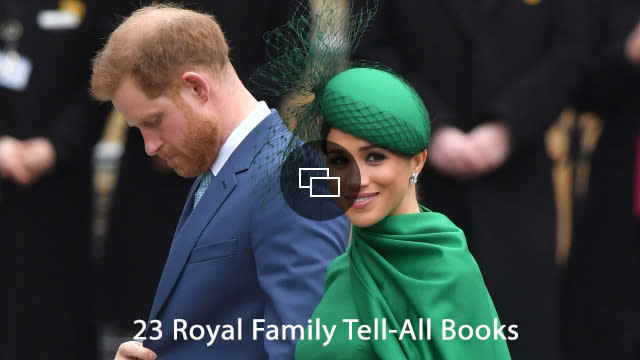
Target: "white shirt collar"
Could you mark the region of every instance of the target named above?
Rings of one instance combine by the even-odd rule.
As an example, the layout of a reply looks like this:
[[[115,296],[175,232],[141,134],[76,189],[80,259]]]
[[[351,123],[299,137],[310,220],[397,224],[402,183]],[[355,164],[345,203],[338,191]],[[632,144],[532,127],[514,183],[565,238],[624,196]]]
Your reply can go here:
[[[252,130],[266,118],[270,115],[271,112],[265,101],[260,101],[252,112],[235,128],[221,147],[218,155],[211,169],[214,176],[216,176],[225,164],[235,150]]]

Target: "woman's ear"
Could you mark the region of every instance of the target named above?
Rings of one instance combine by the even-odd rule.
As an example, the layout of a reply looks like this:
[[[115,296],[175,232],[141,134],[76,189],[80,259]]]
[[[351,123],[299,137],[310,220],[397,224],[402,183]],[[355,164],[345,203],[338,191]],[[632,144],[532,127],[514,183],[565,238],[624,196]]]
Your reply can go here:
[[[427,157],[428,153],[427,149],[424,149],[423,151],[413,156],[412,157],[410,161],[411,171],[414,172],[420,173],[422,170],[425,164]]]
[[[181,79],[181,89],[186,92],[186,95],[195,99],[202,104],[206,103],[209,99],[210,93],[210,86],[206,78],[201,75],[199,72],[189,71],[182,74]]]

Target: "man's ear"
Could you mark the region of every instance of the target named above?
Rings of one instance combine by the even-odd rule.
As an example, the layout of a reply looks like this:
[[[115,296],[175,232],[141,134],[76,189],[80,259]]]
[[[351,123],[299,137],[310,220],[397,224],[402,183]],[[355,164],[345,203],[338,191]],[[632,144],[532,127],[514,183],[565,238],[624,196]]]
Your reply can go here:
[[[421,172],[425,164],[428,154],[427,148],[423,150],[423,151],[415,155],[411,158],[411,170],[416,172],[419,173]]]
[[[210,85],[205,77],[204,77],[198,72],[189,71],[182,74],[181,79],[181,87],[182,91],[186,92],[186,95],[195,98],[202,104],[206,103],[209,99],[210,95]]]

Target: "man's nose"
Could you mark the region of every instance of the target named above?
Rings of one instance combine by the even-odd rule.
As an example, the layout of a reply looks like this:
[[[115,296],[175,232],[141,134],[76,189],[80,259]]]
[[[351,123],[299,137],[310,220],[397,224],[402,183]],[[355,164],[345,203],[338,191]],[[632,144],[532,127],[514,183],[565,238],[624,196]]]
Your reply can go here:
[[[149,156],[155,156],[162,145],[162,143],[161,139],[157,136],[147,133],[149,132],[142,131],[141,130],[144,141],[146,154]]]

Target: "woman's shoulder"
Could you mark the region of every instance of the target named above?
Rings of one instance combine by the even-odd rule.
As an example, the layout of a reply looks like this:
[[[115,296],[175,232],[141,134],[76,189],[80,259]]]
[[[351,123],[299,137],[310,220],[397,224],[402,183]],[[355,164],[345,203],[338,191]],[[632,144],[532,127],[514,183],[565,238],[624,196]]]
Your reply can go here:
[[[331,262],[327,268],[325,279],[325,290],[335,283],[339,279],[347,275],[348,274],[349,262],[346,252],[337,257]]]

